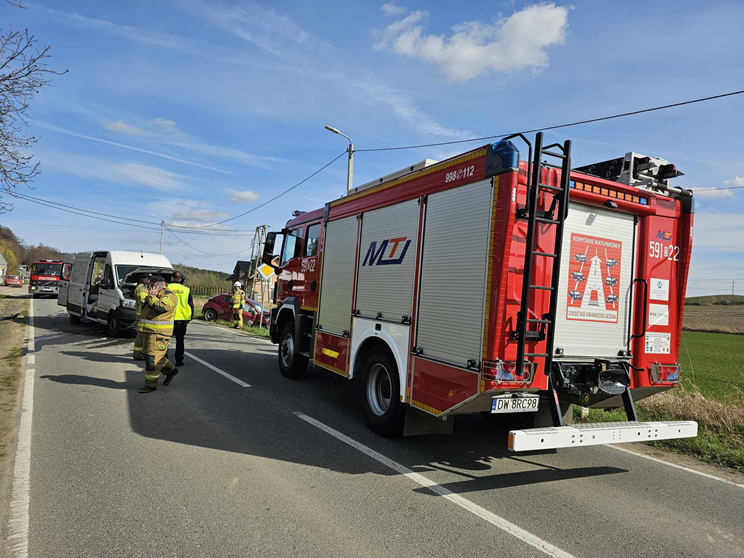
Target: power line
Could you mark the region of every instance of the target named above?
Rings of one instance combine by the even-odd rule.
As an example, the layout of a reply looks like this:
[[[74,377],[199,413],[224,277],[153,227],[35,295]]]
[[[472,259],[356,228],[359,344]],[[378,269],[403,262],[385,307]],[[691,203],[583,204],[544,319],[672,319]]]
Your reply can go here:
[[[289,188],[267,201],[247,211],[224,220],[198,227],[201,228],[218,225],[237,219],[253,212],[265,206],[295,189],[315,176],[327,168],[340,158],[349,152],[344,150],[341,154],[293,186]]]
[[[192,249],[203,254],[211,256],[232,256],[241,254],[246,252],[250,250],[251,248],[238,252],[234,253],[216,254],[209,252],[204,251],[191,245],[183,240],[179,237],[167,226],[164,228],[175,238],[180,242]]]
[[[159,224],[152,222],[135,219],[126,218],[108,214],[93,211],[63,204],[14,192],[12,196],[35,204],[77,215],[116,224],[148,230],[160,230]],[[192,231],[180,231],[186,234],[198,234],[206,236],[215,236],[234,235],[238,233],[249,233],[254,231],[244,230],[211,230]],[[147,226],[140,224],[133,223],[144,223],[158,226]]]
[[[552,130],[609,120],[651,112],[718,99],[737,95],[744,94],[744,90],[741,90],[732,92],[665,105],[623,113],[546,127],[537,128],[520,132],[523,134]],[[468,139],[417,145],[381,148],[356,149],[355,152],[375,152],[401,150],[440,146],[480,141],[505,137],[513,134],[509,133]]]

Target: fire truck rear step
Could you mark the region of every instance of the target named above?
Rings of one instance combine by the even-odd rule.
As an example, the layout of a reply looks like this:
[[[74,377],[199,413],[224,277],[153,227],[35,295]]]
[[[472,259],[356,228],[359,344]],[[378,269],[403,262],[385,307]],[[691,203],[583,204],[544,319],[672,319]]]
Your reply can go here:
[[[509,432],[508,444],[509,450],[516,452],[598,445],[671,439],[688,438],[697,436],[698,424],[694,421],[659,421],[657,422],[616,422],[583,424],[568,426],[514,430]]]

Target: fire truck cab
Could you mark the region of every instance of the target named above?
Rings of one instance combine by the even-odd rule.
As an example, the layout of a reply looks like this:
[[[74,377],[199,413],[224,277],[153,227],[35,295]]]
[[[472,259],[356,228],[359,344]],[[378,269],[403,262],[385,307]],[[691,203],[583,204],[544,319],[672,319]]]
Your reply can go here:
[[[35,298],[43,295],[58,296],[60,280],[62,273],[62,268],[63,262],[56,260],[39,260],[32,263],[30,268],[29,293]]]
[[[571,170],[571,141],[545,146],[540,133],[533,144],[520,134],[440,162],[428,160],[359,187],[313,212],[296,212],[283,231],[268,235],[263,257],[278,273],[270,327],[282,374],[295,380],[302,377],[309,362],[360,384],[360,399],[367,425],[385,436],[452,431],[451,415],[480,412],[491,421],[510,426],[509,448],[516,451],[696,436],[696,422],[637,422],[634,401],[676,386],[679,379],[678,357],[685,289],[692,244],[693,192],[670,186],[668,180],[682,174],[664,160],[630,153],[624,158]],[[596,408],[624,407],[629,422],[567,426],[573,404]],[[512,140],[525,142],[529,154],[525,161]]]

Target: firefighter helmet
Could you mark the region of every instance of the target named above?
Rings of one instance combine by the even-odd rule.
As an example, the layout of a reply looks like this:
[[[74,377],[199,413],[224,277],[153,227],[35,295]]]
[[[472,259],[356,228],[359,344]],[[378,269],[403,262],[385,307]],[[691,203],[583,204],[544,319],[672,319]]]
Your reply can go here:
[[[233,286],[235,288],[242,288],[243,285],[242,284],[240,281],[236,281]]]

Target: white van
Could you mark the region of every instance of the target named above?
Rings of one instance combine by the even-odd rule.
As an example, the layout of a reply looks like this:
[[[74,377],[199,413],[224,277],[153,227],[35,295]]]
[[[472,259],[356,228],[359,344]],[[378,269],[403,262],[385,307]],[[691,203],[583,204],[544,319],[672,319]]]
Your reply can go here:
[[[81,320],[98,323],[104,325],[109,336],[116,336],[121,330],[132,329],[136,326],[136,307],[134,297],[134,291],[141,275],[146,272],[163,275],[168,283],[174,271],[168,259],[162,255],[149,253],[122,251],[101,251],[72,254],[66,254],[64,258],[58,298],[58,304],[68,310],[71,323],[78,324]],[[100,273],[100,280],[96,281]]]

